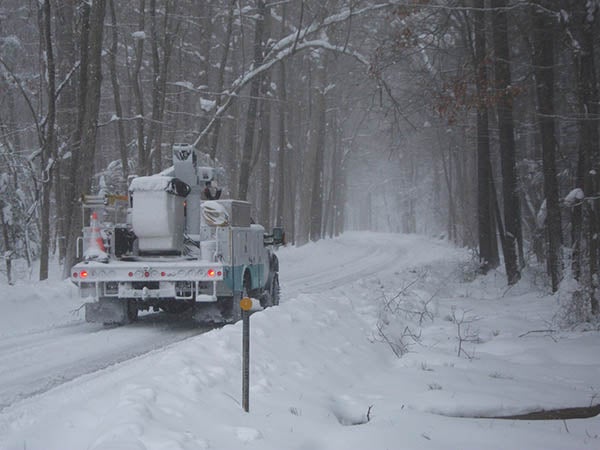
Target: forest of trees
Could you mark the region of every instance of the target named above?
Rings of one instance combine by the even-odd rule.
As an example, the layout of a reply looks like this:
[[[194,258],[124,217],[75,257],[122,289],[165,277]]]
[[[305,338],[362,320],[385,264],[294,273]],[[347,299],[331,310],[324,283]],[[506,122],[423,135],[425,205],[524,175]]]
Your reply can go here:
[[[128,176],[156,173],[170,165],[172,144],[189,143],[227,170],[229,195],[252,201],[257,220],[266,226],[283,225],[290,241],[299,245],[350,229],[418,233],[440,236],[476,250],[482,274],[504,264],[508,285],[517,283],[526,265],[543,264],[553,293],[565,277],[579,282],[572,296],[585,312],[597,315],[600,284],[600,157],[598,71],[600,51],[599,0],[99,0],[1,0],[0,7],[0,243],[4,279],[12,283],[15,262],[39,263],[39,279],[48,278],[49,261],[56,258],[67,272],[75,258],[76,239],[81,229],[80,194],[101,190],[126,193]]]

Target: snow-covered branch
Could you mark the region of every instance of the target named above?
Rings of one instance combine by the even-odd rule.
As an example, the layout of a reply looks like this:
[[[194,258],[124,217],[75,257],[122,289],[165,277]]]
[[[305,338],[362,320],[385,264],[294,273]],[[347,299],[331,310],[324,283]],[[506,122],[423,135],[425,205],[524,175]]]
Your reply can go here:
[[[370,69],[370,62],[365,56],[354,50],[346,43],[342,46],[334,45],[324,39],[314,39],[308,40],[310,36],[314,35],[329,27],[346,21],[354,17],[396,6],[401,4],[396,0],[357,9],[345,8],[341,11],[326,18],[322,21],[317,23],[314,22],[302,29],[294,31],[272,45],[266,54],[262,63],[256,67],[251,67],[249,71],[244,73],[233,82],[228,90],[222,94],[227,98],[216,110],[213,116],[205,127],[200,132],[193,145],[197,147],[202,140],[206,137],[216,122],[220,119],[230,106],[233,100],[244,87],[256,77],[261,75],[269,70],[276,64],[290,57],[303,50],[315,48],[321,48],[351,56]]]

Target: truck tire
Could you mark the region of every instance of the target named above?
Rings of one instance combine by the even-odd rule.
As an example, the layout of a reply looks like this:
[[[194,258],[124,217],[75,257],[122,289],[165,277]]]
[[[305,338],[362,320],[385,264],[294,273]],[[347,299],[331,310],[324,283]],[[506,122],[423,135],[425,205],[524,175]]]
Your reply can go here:
[[[270,291],[272,305],[275,306],[279,305],[280,299],[280,287],[278,278],[278,274],[277,273],[272,276],[274,277],[273,278],[271,284],[271,293]]]
[[[138,313],[137,300],[133,299],[129,299],[127,302],[127,315],[128,323],[131,323],[137,321],[138,317]]]
[[[278,274],[276,273],[269,277],[270,278],[265,288],[260,297],[260,302],[262,307],[266,308],[279,305],[280,291],[279,283],[278,278]]]
[[[261,294],[259,300],[260,300],[260,304],[263,309],[273,306],[273,302],[271,294],[270,289],[265,289]]]

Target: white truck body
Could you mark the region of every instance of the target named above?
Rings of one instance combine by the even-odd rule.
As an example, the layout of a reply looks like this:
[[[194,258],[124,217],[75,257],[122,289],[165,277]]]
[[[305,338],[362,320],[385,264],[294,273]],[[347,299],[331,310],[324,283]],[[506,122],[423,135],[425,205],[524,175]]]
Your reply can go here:
[[[283,242],[282,230],[276,228],[273,234],[266,234],[263,226],[251,223],[250,203],[236,200],[205,199],[206,190],[215,177],[211,167],[196,167],[193,149],[183,153],[180,146],[174,153],[174,168],[155,176],[133,178],[126,201],[126,222],[119,225],[105,219],[113,214],[109,209],[111,198],[84,203],[84,210],[93,209],[92,218],[81,237],[83,260],[72,268],[70,280],[78,286],[81,297],[93,300],[86,304],[86,321],[124,324],[136,319],[138,310],[155,309],[176,312],[209,304],[216,305],[227,321],[239,320],[239,300],[242,295],[250,295],[261,300],[265,307],[277,304],[279,299],[278,262],[272,247]]]

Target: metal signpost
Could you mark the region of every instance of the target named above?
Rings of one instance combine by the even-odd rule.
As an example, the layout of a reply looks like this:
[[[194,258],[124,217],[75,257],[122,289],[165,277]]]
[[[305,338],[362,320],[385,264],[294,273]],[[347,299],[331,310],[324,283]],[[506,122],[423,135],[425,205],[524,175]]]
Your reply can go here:
[[[249,361],[250,345],[249,332],[250,324],[249,320],[250,316],[250,310],[252,307],[252,300],[248,297],[243,297],[240,302],[240,306],[242,310],[243,330],[243,337],[242,350],[243,354],[242,375],[242,405],[245,412],[249,412]]]

